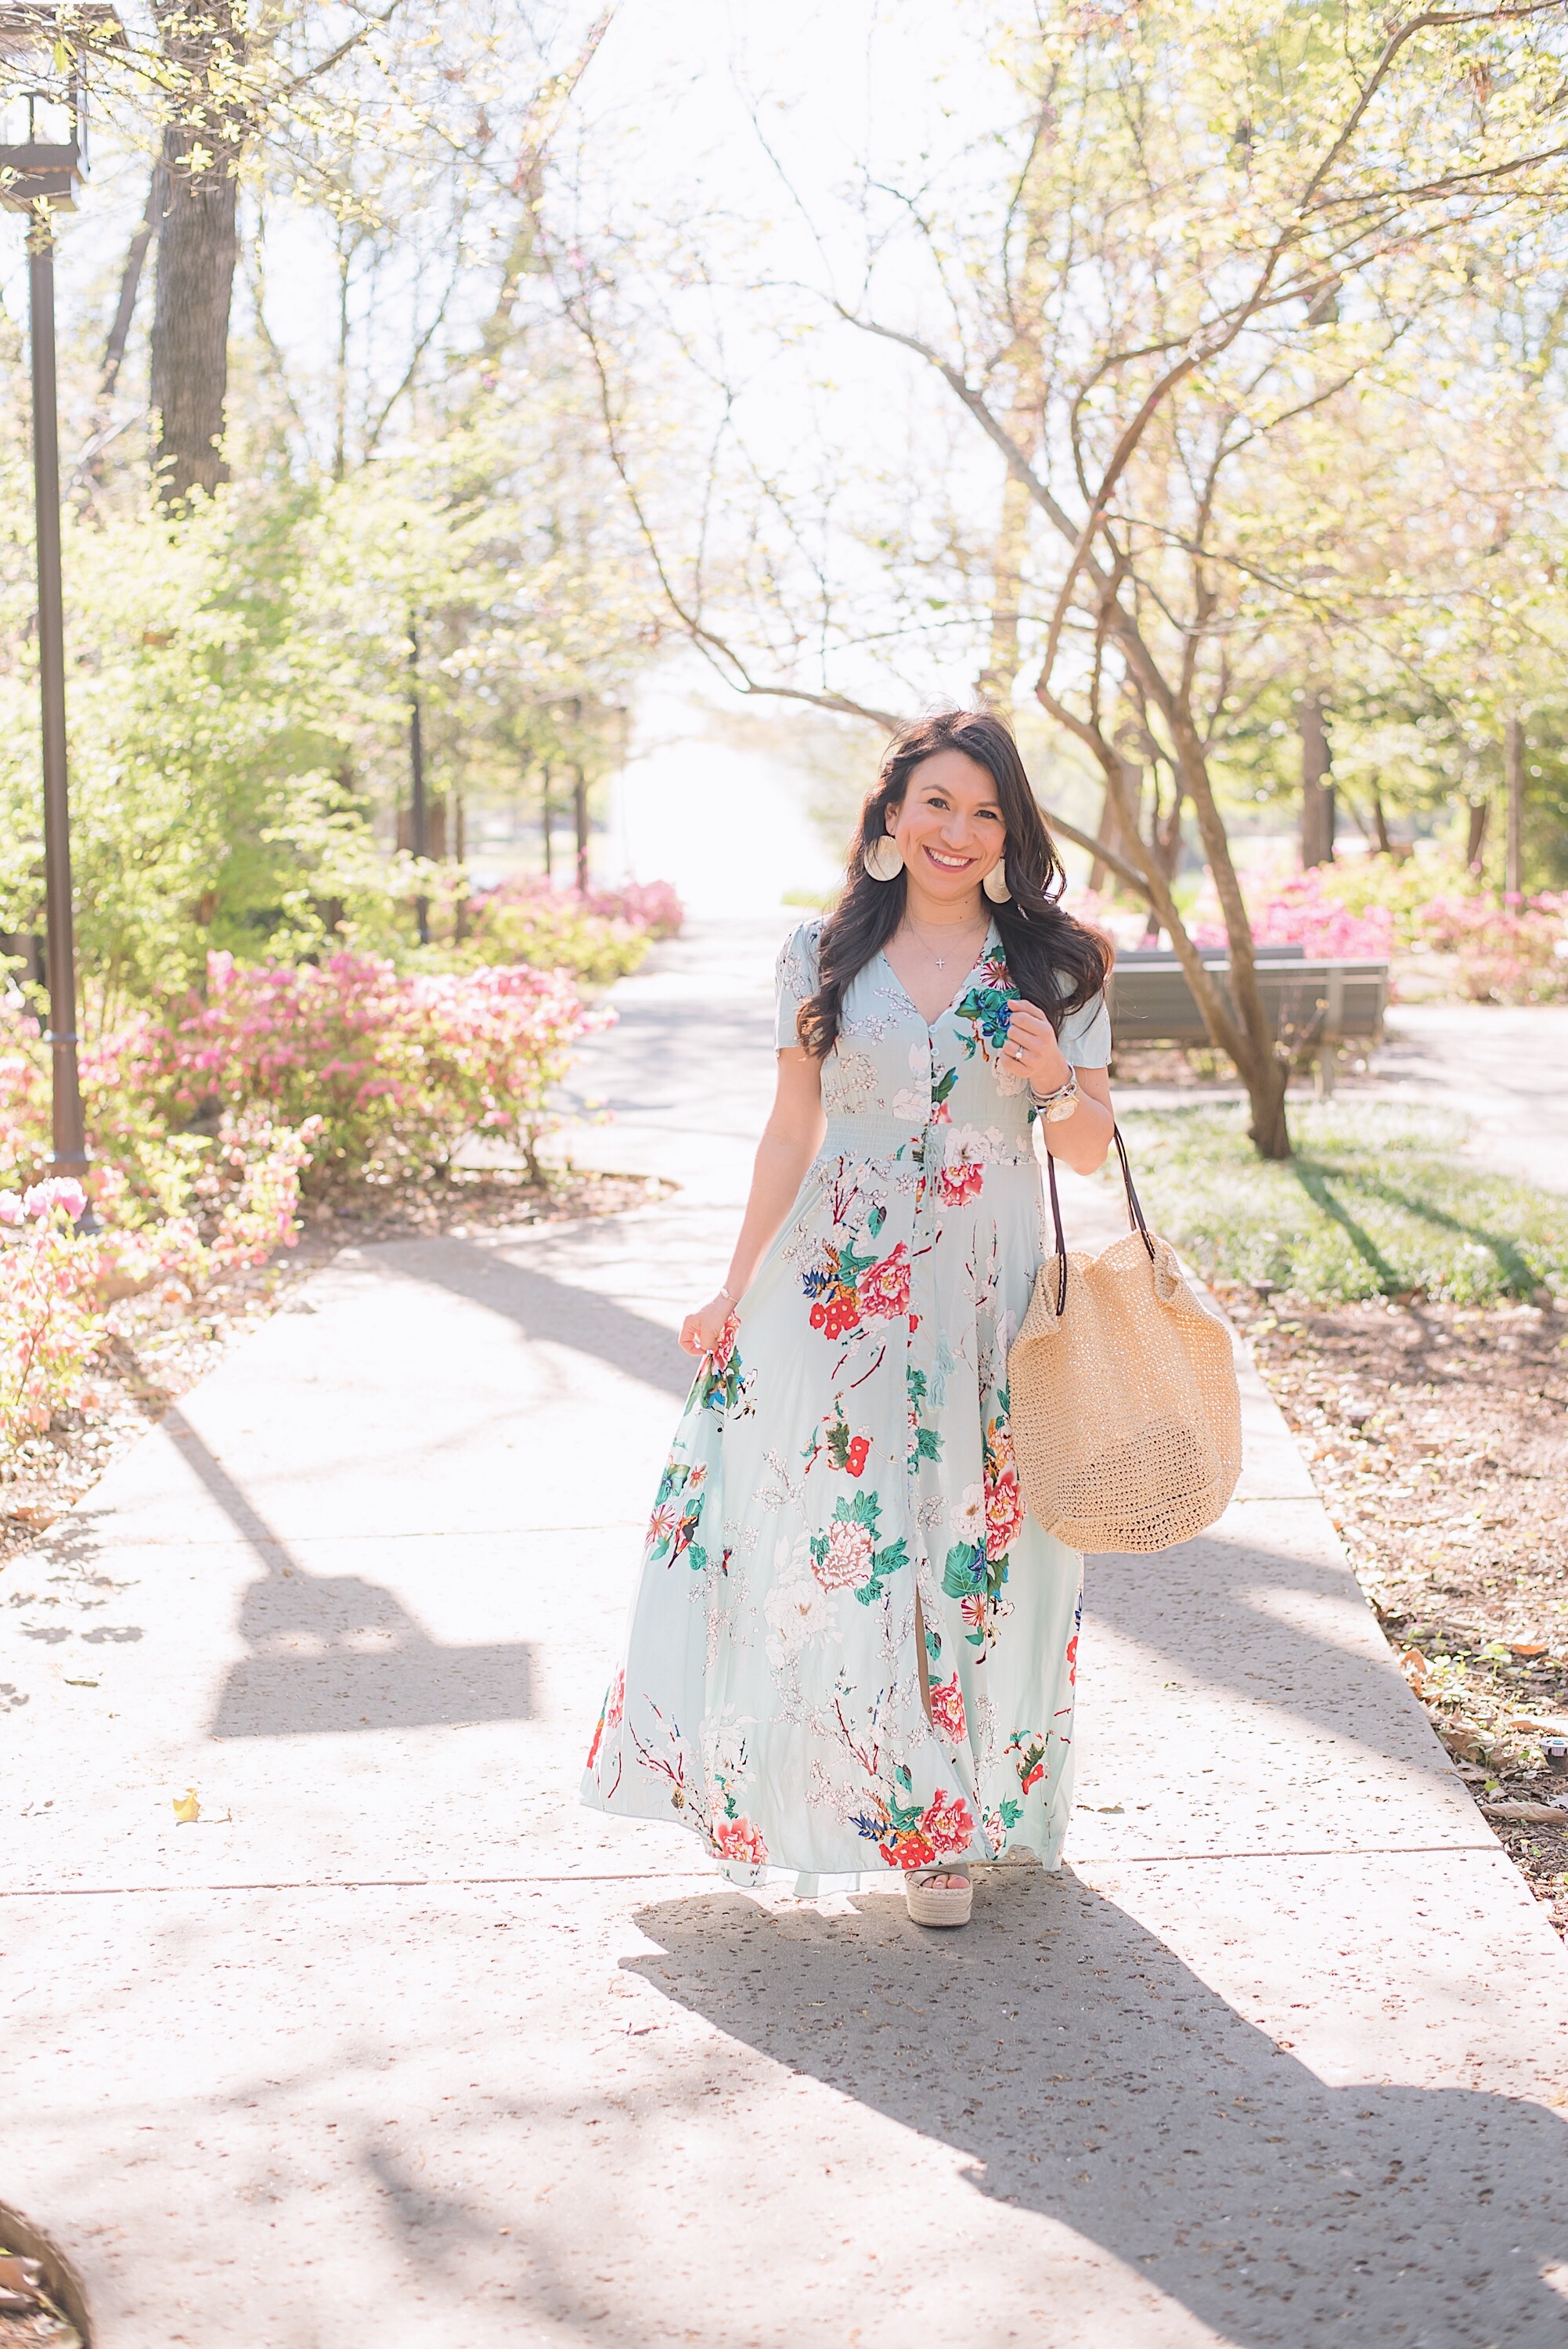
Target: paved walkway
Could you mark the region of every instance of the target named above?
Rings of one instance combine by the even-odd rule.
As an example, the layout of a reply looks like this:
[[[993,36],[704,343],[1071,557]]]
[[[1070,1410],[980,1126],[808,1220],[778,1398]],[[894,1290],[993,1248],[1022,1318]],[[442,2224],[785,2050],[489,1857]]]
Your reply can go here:
[[[1393,1096],[1457,1109],[1472,1121],[1466,1152],[1480,1163],[1522,1175],[1549,1190],[1568,1191],[1568,1006],[1492,1007],[1465,1004],[1417,1003],[1396,1006],[1387,1017],[1386,1040],[1372,1062],[1382,1090]]]
[[[1082,1685],[1083,1799],[1064,1871],[992,1870],[967,1933],[922,1937],[886,1895],[801,1907],[722,1888],[679,1830],[584,1814],[573,1792],[686,1370],[669,1331],[723,1261],[769,1076],[768,938],[709,932],[623,988],[624,1023],[597,1048],[597,1079],[623,1112],[591,1140],[605,1162],[661,1166],[687,1185],[663,1206],[592,1226],[349,1250],[216,1372],[0,1584],[5,1830],[0,1863],[0,2192],[68,2247],[91,2292],[99,2349],[475,2349],[616,2341],[723,2349],[917,2349],[929,2337],[1066,2349],[1486,2348],[1568,2338],[1568,1969],[1555,1940],[1460,1787],[1379,1639],[1282,1422],[1253,1383],[1244,1489],[1213,1535],[1164,1557],[1093,1561]],[[177,1825],[171,1801],[191,1785],[203,1816]]]

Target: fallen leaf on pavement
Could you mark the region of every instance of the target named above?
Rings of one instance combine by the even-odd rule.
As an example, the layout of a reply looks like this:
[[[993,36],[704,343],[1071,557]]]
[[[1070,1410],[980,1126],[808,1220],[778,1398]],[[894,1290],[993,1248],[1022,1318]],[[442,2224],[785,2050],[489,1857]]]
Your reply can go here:
[[[40,2305],[43,2300],[41,2263],[36,2260],[8,2254],[0,2254],[0,2308],[9,2313],[26,2313]]]
[[[178,1823],[194,1823],[199,1819],[201,1807],[195,1788],[190,1787],[183,1798],[173,1798],[172,1806]]]

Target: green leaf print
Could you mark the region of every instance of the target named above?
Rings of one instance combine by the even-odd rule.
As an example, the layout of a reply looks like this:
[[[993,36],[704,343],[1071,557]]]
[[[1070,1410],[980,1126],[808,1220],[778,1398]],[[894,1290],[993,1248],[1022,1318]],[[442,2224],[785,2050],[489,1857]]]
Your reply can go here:
[[[901,1536],[894,1543],[874,1553],[872,1558],[872,1578],[854,1593],[859,1603],[869,1605],[882,1596],[883,1578],[908,1563],[905,1539]]]
[[[973,1031],[965,1040],[965,1050],[972,1057],[982,1045],[994,1056],[999,1056],[1006,1040],[1008,1011],[1014,998],[1003,988],[982,986],[969,990],[955,1008],[955,1017],[969,1023]]]
[[[986,1578],[986,1564],[984,1542],[977,1544],[958,1544],[950,1548],[945,1563],[943,1582],[944,1594],[960,1599],[976,1594],[985,1588]]]
[[[827,1531],[811,1537],[810,1548],[814,1572],[825,1589],[852,1588],[858,1601],[868,1606],[882,1597],[885,1577],[909,1563],[903,1537],[878,1548],[875,1540],[880,1528],[881,1503],[874,1492],[859,1492],[837,1502]]]

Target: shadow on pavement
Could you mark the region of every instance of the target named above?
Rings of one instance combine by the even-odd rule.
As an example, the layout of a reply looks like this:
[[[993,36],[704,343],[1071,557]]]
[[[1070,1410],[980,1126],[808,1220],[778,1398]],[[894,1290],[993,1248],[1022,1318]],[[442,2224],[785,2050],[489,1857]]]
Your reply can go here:
[[[1149,1557],[1106,1553],[1087,1558],[1084,1654],[1093,1656],[1096,1628],[1103,1626],[1144,1650],[1194,1691],[1222,1691],[1357,1745],[1381,1761],[1414,1766],[1447,1786],[1454,1784],[1451,1767],[1422,1710],[1403,1687],[1391,1656],[1321,1638],[1286,1610],[1290,1599],[1341,1607],[1358,1599],[1358,1586],[1337,1563],[1275,1549],[1222,1526],[1188,1542]],[[1267,1592],[1267,1606],[1252,1594]]]
[[[557,1346],[601,1361],[618,1371],[684,1402],[693,1381],[691,1360],[679,1352],[671,1329],[641,1316],[599,1292],[515,1263],[498,1251],[449,1237],[437,1240],[381,1243],[377,1255],[398,1274],[444,1289],[511,1320],[528,1340]]]
[[[171,1410],[162,1424],[192,1469],[267,1569],[242,1599],[239,1629],[250,1651],[227,1675],[210,1733],[220,1739],[459,1724],[530,1718],[535,1708],[535,1649],[528,1642],[450,1647],[433,1641],[390,1590],[357,1576],[318,1576],[302,1567],[178,1410]]]
[[[887,1896],[866,1897],[852,1917],[828,1918],[806,1908],[770,1912],[730,1891],[644,1908],[634,1920],[660,1951],[627,1963],[657,1991],[792,2072],[813,2076],[902,2126],[967,2155],[975,2190],[1016,2209],[1050,2218],[1107,2251],[1240,2349],[1315,2349],[1323,2340],[1410,2349],[1542,2349],[1568,2336],[1568,2308],[1542,2273],[1568,2258],[1568,2131],[1542,2106],[1475,2091],[1368,2085],[1330,2089],[1227,2004],[1130,1917],[1071,1877],[1018,1868],[981,1878],[973,1925],[953,1937],[922,1934]]]

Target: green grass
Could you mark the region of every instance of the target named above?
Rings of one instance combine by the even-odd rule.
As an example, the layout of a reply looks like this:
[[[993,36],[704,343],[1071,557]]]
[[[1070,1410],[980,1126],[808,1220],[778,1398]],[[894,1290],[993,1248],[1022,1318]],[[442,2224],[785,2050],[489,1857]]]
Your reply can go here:
[[[1470,1304],[1528,1296],[1542,1287],[1568,1294],[1568,1201],[1511,1177],[1490,1173],[1461,1154],[1465,1123],[1439,1113],[1341,1101],[1325,1104],[1291,1104],[1290,1122],[1296,1156],[1285,1164],[1264,1164],[1252,1151],[1240,1106],[1123,1113],[1122,1124],[1146,1216],[1204,1276],[1222,1282],[1271,1283],[1307,1299],[1332,1301],[1379,1296],[1423,1296]]]

